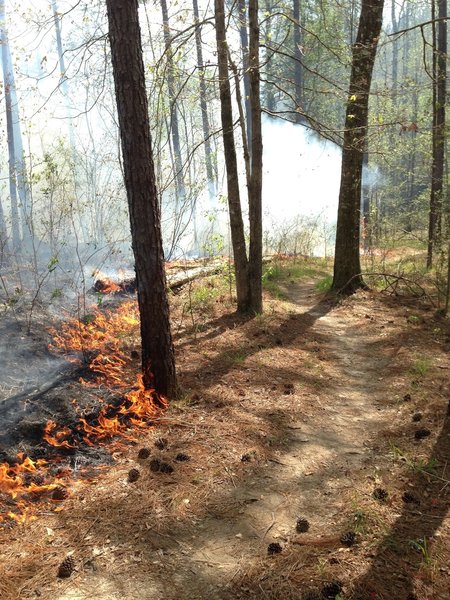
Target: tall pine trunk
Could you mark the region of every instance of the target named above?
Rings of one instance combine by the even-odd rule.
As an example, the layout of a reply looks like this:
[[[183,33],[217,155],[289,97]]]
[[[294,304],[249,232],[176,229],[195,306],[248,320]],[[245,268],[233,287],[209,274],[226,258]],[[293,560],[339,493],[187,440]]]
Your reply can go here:
[[[0,0],[0,41],[1,45],[5,103],[6,113],[7,137],[7,141],[9,160],[9,185],[11,212],[11,230],[12,246],[14,251],[19,251],[21,241],[19,211],[17,188],[16,153],[13,116],[12,95],[12,91],[14,88],[14,83],[8,38],[6,27],[6,21],[5,0]]]
[[[153,388],[159,393],[170,396],[176,392],[176,377],[174,356],[169,318],[169,310],[166,288],[158,195],[156,189],[143,61],[140,29],[138,18],[138,0],[106,0],[112,61],[122,148],[124,174],[130,217],[132,241],[135,263],[142,346],[142,365],[144,386],[148,389]]]
[[[247,5],[246,0],[238,0],[239,30],[242,57],[243,71],[244,99],[247,133],[247,144],[249,153],[251,156],[252,148],[252,129],[250,90],[249,67],[249,47],[248,32],[247,28],[248,24],[247,15]]]
[[[428,238],[427,261],[427,268],[432,268],[434,251],[440,244],[444,186],[445,146],[445,127],[446,81],[447,73],[446,69],[447,51],[447,23],[445,19],[447,15],[447,0],[433,0],[433,13],[435,17],[435,1],[437,2],[439,23],[432,23],[433,31],[433,115],[431,185]]]
[[[250,305],[250,293],[248,281],[248,265],[243,221],[240,198],[238,171],[236,151],[234,136],[234,128],[231,91],[229,77],[224,4],[224,0],[215,0],[215,18],[220,98],[223,142],[227,177],[227,186],[231,236],[235,267],[237,300],[238,312],[244,313],[248,312]]]
[[[360,216],[362,171],[368,119],[369,97],[373,69],[382,22],[384,0],[362,0],[359,26],[356,40],[352,50],[352,66],[347,105],[344,138],[335,250],[334,273],[332,290],[342,293],[351,293],[364,286],[360,263]]]
[[[252,136],[251,169],[248,192],[249,202],[250,235],[249,254],[249,282],[251,302],[250,307],[250,312],[257,314],[262,312],[262,176],[262,155],[263,149],[262,140],[261,117],[260,90],[259,45],[258,0],[249,0],[249,30],[250,34],[249,53],[249,78],[250,88]]]

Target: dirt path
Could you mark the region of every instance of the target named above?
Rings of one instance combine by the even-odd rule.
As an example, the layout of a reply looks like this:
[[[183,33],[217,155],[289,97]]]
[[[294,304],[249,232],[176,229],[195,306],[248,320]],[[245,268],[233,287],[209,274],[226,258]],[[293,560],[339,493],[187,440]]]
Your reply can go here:
[[[223,515],[207,518],[195,532],[195,539],[187,542],[186,548],[197,566],[195,573],[187,572],[180,578],[188,591],[184,598],[236,598],[235,590],[228,596],[226,582],[235,579],[238,574],[249,567],[253,557],[265,552],[268,543],[278,539],[283,544],[296,536],[293,526],[300,515],[307,517],[312,531],[322,533],[326,524],[340,521],[341,502],[339,496],[354,485],[354,478],[366,460],[370,460],[371,450],[369,442],[375,433],[385,427],[392,414],[383,401],[385,395],[384,372],[392,359],[373,356],[372,341],[377,335],[361,326],[361,320],[316,303],[313,282],[289,287],[289,298],[294,303],[296,316],[308,315],[315,322],[308,335],[321,340],[320,350],[334,366],[334,374],[327,382],[327,394],[323,400],[317,395],[313,412],[319,419],[304,414],[297,420],[290,421],[286,432],[289,437],[288,449],[276,453],[276,458],[268,460],[261,476],[250,480],[235,488],[231,496],[237,508]],[[223,589],[212,585],[206,597],[204,590],[194,593],[199,581],[222,581]],[[289,421],[289,416],[276,411],[274,419]],[[294,342],[300,346],[303,342],[300,337]]]
[[[288,285],[285,302],[268,303],[264,317],[247,321],[225,314],[209,320],[201,330],[177,339],[178,362],[185,387],[191,390],[188,405],[173,405],[157,429],[143,436],[141,445],[151,447],[158,436],[166,436],[169,447],[156,454],[176,467],[172,476],[151,472],[146,461],[138,461],[136,447],[118,453],[116,465],[104,473],[90,489],[81,487],[60,513],[27,525],[8,547],[10,553],[6,577],[14,571],[17,582],[4,593],[5,600],[34,598],[66,600],[160,599],[167,600],[230,600],[236,598],[299,600],[305,590],[338,578],[344,581],[343,598],[406,599],[414,584],[409,562],[404,577],[383,586],[384,571],[375,574],[381,581],[381,592],[361,596],[345,594],[380,562],[382,541],[390,526],[404,525],[401,494],[404,487],[414,485],[407,471],[397,471],[395,478],[389,448],[391,436],[400,449],[412,437],[411,414],[426,396],[431,415],[422,421],[432,429],[429,445],[414,449],[415,457],[429,456],[442,445],[435,400],[442,407],[449,393],[445,378],[450,362],[432,328],[410,331],[404,306],[387,303],[375,294],[362,292],[337,307],[320,301],[311,282]],[[423,491],[434,514],[427,535],[440,535],[438,528],[445,515],[445,505],[431,484]],[[411,360],[424,346],[435,367],[426,386],[426,375],[411,383]],[[75,554],[77,572],[68,581],[55,579],[56,568],[67,553]],[[356,548],[343,548],[341,535],[365,521]],[[372,497],[374,487],[388,486],[393,500],[380,507]],[[138,467],[142,474],[136,484],[126,482],[129,468]],[[300,516],[309,522],[309,533],[297,534],[295,524]],[[274,557],[266,556],[269,543],[280,543],[283,553]],[[421,534],[414,521],[403,541]],[[178,464],[174,458],[181,450],[192,460]],[[407,407],[402,397],[413,388],[413,399]],[[447,596],[423,594],[418,600]],[[37,549],[30,540],[39,540]]]

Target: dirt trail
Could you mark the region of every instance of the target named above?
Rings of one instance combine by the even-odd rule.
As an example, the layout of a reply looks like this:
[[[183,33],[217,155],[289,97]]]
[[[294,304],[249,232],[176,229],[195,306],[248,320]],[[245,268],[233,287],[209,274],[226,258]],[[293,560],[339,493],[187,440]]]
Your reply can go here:
[[[335,376],[327,382],[327,399],[331,392],[334,399],[332,404],[326,399],[316,398],[315,412],[322,413],[319,424],[307,416],[288,424],[289,447],[278,454],[277,460],[268,460],[263,477],[251,479],[235,489],[233,496],[239,507],[225,515],[215,516],[204,521],[195,533],[195,539],[188,542],[187,547],[194,561],[198,561],[197,573],[186,580],[181,578],[189,591],[184,598],[203,598],[202,591],[196,596],[194,591],[199,580],[214,580],[218,578],[224,580],[234,579],[239,572],[246,568],[253,557],[265,551],[269,542],[279,540],[282,544],[296,535],[293,527],[299,515],[307,516],[312,531],[322,532],[324,523],[339,522],[341,507],[339,494],[354,485],[353,476],[371,452],[368,443],[373,434],[385,426],[391,417],[390,412],[382,402],[385,391],[383,375],[391,359],[374,356],[371,346],[373,335],[361,326],[361,319],[344,315],[338,310],[328,310],[326,305],[316,305],[313,281],[289,287],[289,298],[295,304],[297,316],[306,313],[316,321],[308,334],[321,339],[321,349],[335,365]],[[211,585],[207,598],[228,598],[226,583],[221,591]],[[296,343],[300,346],[303,339],[297,339]]]

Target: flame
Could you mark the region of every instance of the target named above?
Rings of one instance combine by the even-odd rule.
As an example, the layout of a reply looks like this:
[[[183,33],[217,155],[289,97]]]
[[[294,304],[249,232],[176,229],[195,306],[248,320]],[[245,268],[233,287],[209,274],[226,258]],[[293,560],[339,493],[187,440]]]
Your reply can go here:
[[[81,414],[75,433],[67,428],[59,428],[53,421],[49,421],[45,429],[44,439],[51,445],[57,447],[74,447],[73,438],[82,439],[89,445],[118,436],[129,440],[133,439],[132,427],[146,427],[159,411],[167,406],[166,400],[158,396],[153,389],[145,389],[142,375],[138,375],[133,386],[132,380],[135,376],[130,356],[124,351],[122,341],[134,335],[138,337],[139,315],[136,301],[127,301],[113,311],[97,312],[87,322],[72,320],[63,324],[59,332],[53,331],[53,346],[67,352],[80,352],[89,357],[89,369],[97,375],[96,381],[91,382],[81,379],[83,385],[97,387],[101,384],[114,388],[122,394],[122,399],[118,406],[106,405],[101,408],[96,418],[89,421]]]
[[[41,458],[35,461],[23,453],[18,453],[18,463],[11,465],[7,463],[0,463],[0,499],[3,495],[10,499],[2,503],[15,509],[2,510],[0,507],[0,524],[6,517],[20,524],[34,518],[34,513],[36,509],[31,502],[25,499],[31,495],[33,499],[47,492],[50,492],[58,486],[54,483],[45,483],[45,478],[42,473],[46,473],[46,468],[47,462]]]
[[[81,364],[88,362],[90,370],[97,376],[94,382],[79,381],[84,385],[113,388],[118,394],[120,400],[114,404],[103,404],[95,418],[80,414],[79,421],[73,428],[59,426],[55,421],[49,420],[44,429],[43,439],[51,446],[58,448],[75,448],[82,442],[88,445],[109,441],[116,436],[128,440],[133,440],[133,429],[147,427],[158,412],[167,406],[167,401],[159,396],[153,389],[145,389],[142,375],[136,375],[130,354],[124,347],[123,341],[135,337],[137,342],[139,321],[137,303],[129,300],[114,311],[101,312],[97,310],[93,317],[86,321],[71,320],[64,323],[59,331],[53,330],[53,348],[71,354],[71,359]],[[48,481],[48,463],[41,459],[34,461],[23,453],[18,455],[18,462],[14,466],[7,463],[0,464],[0,501],[5,495],[7,510],[0,509],[0,523],[7,518],[20,524],[34,518],[37,508],[35,501],[56,488],[59,484]],[[71,471],[59,472],[58,478],[70,478]]]
[[[44,428],[44,432],[43,439],[52,446],[57,447],[72,448],[75,446],[65,439],[72,434],[72,430],[66,427],[58,428],[58,426],[53,420],[49,420]]]

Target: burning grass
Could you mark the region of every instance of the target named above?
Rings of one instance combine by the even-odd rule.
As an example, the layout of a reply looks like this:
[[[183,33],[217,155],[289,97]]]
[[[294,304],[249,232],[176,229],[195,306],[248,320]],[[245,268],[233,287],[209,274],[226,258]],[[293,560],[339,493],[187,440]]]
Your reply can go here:
[[[153,390],[144,388],[141,374],[137,375],[127,346],[136,335],[139,323],[136,302],[128,301],[113,310],[103,311],[98,310],[85,321],[73,320],[63,323],[61,330],[53,330],[53,349],[64,353],[80,365],[87,361],[87,372],[94,376],[89,379],[80,379],[81,384],[97,391],[99,409],[86,414],[78,409],[78,421],[75,426],[67,427],[49,419],[44,429],[43,440],[54,449],[70,451],[84,445],[91,446],[108,442],[117,437],[130,441],[137,436],[136,430],[149,427],[159,412],[167,406],[167,402]],[[31,475],[43,479],[48,478],[48,462],[41,459],[35,461],[21,453],[16,464],[0,463],[0,492],[10,498],[13,509],[0,512],[0,520],[11,519],[22,522],[35,510],[38,497],[55,489],[59,484],[54,482],[37,485]],[[114,390],[114,402],[105,403],[102,395],[102,389]]]

